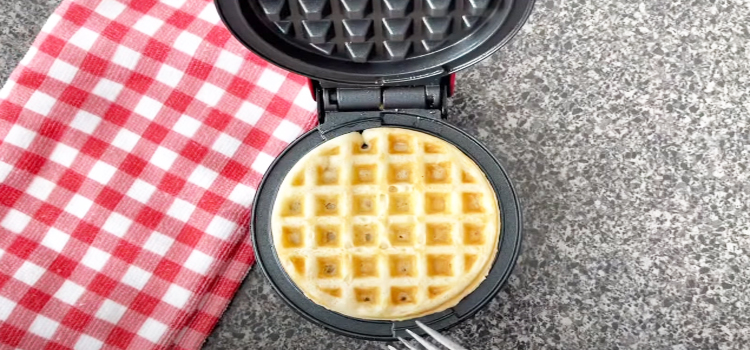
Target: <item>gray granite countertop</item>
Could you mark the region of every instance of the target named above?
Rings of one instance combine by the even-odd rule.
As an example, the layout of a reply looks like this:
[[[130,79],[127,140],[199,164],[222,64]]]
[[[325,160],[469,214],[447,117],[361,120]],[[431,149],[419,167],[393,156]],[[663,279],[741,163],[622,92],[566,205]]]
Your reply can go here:
[[[540,0],[528,24],[511,44],[481,64],[458,75],[459,87],[450,110],[451,120],[483,141],[505,164],[520,191],[525,217],[524,252],[506,288],[474,318],[447,332],[471,349],[743,349],[750,344],[750,218],[750,84],[750,3],[744,0],[669,1],[587,0]],[[383,344],[351,339],[325,331],[299,317],[276,296],[258,269],[254,268],[206,345],[205,349],[385,349]],[[57,1],[0,0],[0,77],[4,81]]]

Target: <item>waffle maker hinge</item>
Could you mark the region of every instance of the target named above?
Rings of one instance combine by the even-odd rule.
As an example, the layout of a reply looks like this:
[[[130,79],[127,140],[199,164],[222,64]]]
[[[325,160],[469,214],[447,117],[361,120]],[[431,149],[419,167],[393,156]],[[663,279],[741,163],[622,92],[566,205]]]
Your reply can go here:
[[[346,86],[325,86],[317,81],[310,81],[311,90],[318,104],[318,112],[320,125],[355,120],[359,116],[366,118],[371,118],[379,112],[397,112],[408,111],[425,117],[436,118],[445,120],[447,116],[446,110],[448,97],[452,94],[455,80],[453,75],[430,81],[423,85],[401,86],[383,86],[379,87],[365,86],[360,87]],[[332,121],[333,116],[338,117]]]

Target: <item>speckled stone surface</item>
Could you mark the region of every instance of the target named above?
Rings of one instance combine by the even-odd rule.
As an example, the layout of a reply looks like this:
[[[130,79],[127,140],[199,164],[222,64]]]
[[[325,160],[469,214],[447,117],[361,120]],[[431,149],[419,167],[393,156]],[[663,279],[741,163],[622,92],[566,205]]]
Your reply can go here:
[[[585,0],[540,0],[529,23],[511,44],[478,66],[459,74],[458,90],[450,110],[451,120],[483,141],[502,160],[515,181],[525,207],[525,250],[508,285],[489,306],[469,321],[445,333],[472,349],[746,349],[750,343],[750,182],[748,178],[750,162],[750,4],[746,0],[667,1]],[[324,331],[301,318],[282,303],[257,268],[252,271],[206,345],[205,349],[385,349],[384,344],[350,339]],[[20,0],[1,0],[4,10],[0,15],[0,65],[3,81],[56,1],[32,5]]]
[[[0,45],[0,80],[3,84],[7,78],[26,52],[28,48],[46,20],[60,2],[60,0],[0,0]]]

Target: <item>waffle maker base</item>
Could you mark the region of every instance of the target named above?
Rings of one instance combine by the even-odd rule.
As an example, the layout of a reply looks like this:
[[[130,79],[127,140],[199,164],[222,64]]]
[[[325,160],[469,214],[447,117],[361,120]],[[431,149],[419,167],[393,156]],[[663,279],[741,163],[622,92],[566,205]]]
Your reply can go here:
[[[286,148],[270,167],[261,183],[254,202],[251,226],[251,233],[258,263],[275,290],[294,310],[307,319],[325,328],[345,335],[364,339],[385,341],[407,336],[404,330],[409,329],[418,334],[424,334],[414,321],[418,320],[439,331],[453,326],[469,318],[489,302],[499,291],[506,282],[519,255],[522,235],[521,224],[521,210],[517,194],[506,172],[495,157],[480,143],[468,134],[441,119],[425,117],[417,113],[401,112],[373,112],[352,122],[333,126],[327,125],[309,131]],[[271,229],[272,208],[279,188],[286,175],[303,156],[328,140],[344,134],[378,127],[389,127],[415,130],[440,138],[456,146],[480,166],[492,186],[500,207],[501,231],[497,255],[489,273],[485,279],[477,288],[454,307],[438,313],[410,320],[393,322],[352,318],[329,310],[309,300],[284,271],[275,251]]]

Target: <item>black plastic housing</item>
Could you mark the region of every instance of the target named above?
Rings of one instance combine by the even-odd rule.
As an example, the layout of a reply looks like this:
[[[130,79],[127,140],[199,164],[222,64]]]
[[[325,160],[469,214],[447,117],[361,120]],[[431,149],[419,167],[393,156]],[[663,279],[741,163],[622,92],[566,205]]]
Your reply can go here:
[[[533,7],[534,0],[215,0],[219,14],[235,37],[256,54],[281,67],[313,79],[347,85],[418,85],[421,80],[445,76],[472,65],[492,54],[510,40],[526,21]],[[410,20],[411,29],[403,30],[387,23],[392,20]],[[369,9],[363,12],[346,10],[352,2]],[[392,11],[394,4],[407,7],[404,11]],[[404,45],[409,45],[410,49],[402,55]],[[465,28],[467,22],[472,22],[471,27]],[[357,25],[369,22],[367,27]],[[391,52],[399,54],[392,57]]]
[[[502,47],[518,32],[531,13],[535,0],[214,0],[220,16],[234,36],[254,53],[276,65],[309,78],[319,105],[319,119],[323,124],[303,135],[287,147],[268,169],[257,191],[252,211],[251,234],[258,264],[280,296],[299,314],[320,326],[348,336],[372,340],[392,340],[399,336],[407,336],[405,329],[424,334],[415,324],[418,320],[440,331],[469,318],[489,302],[507,281],[520,253],[522,236],[522,215],[518,197],[508,175],[499,162],[481,143],[445,120],[446,98],[451,95],[453,73],[477,63]],[[280,184],[295,163],[311,150],[336,136],[377,127],[390,127],[416,130],[442,139],[456,146],[479,165],[492,185],[501,210],[501,234],[496,258],[486,279],[470,294],[451,309],[416,319],[397,322],[356,319],[326,309],[307,298],[284,272],[274,248],[271,230],[271,212]],[[410,104],[406,92],[398,100],[399,110],[385,108],[386,102],[377,110],[368,109],[363,111],[327,109],[324,91],[347,88],[436,86],[441,87],[440,104],[425,107],[423,95],[421,103]],[[407,105],[420,109],[401,109]]]

